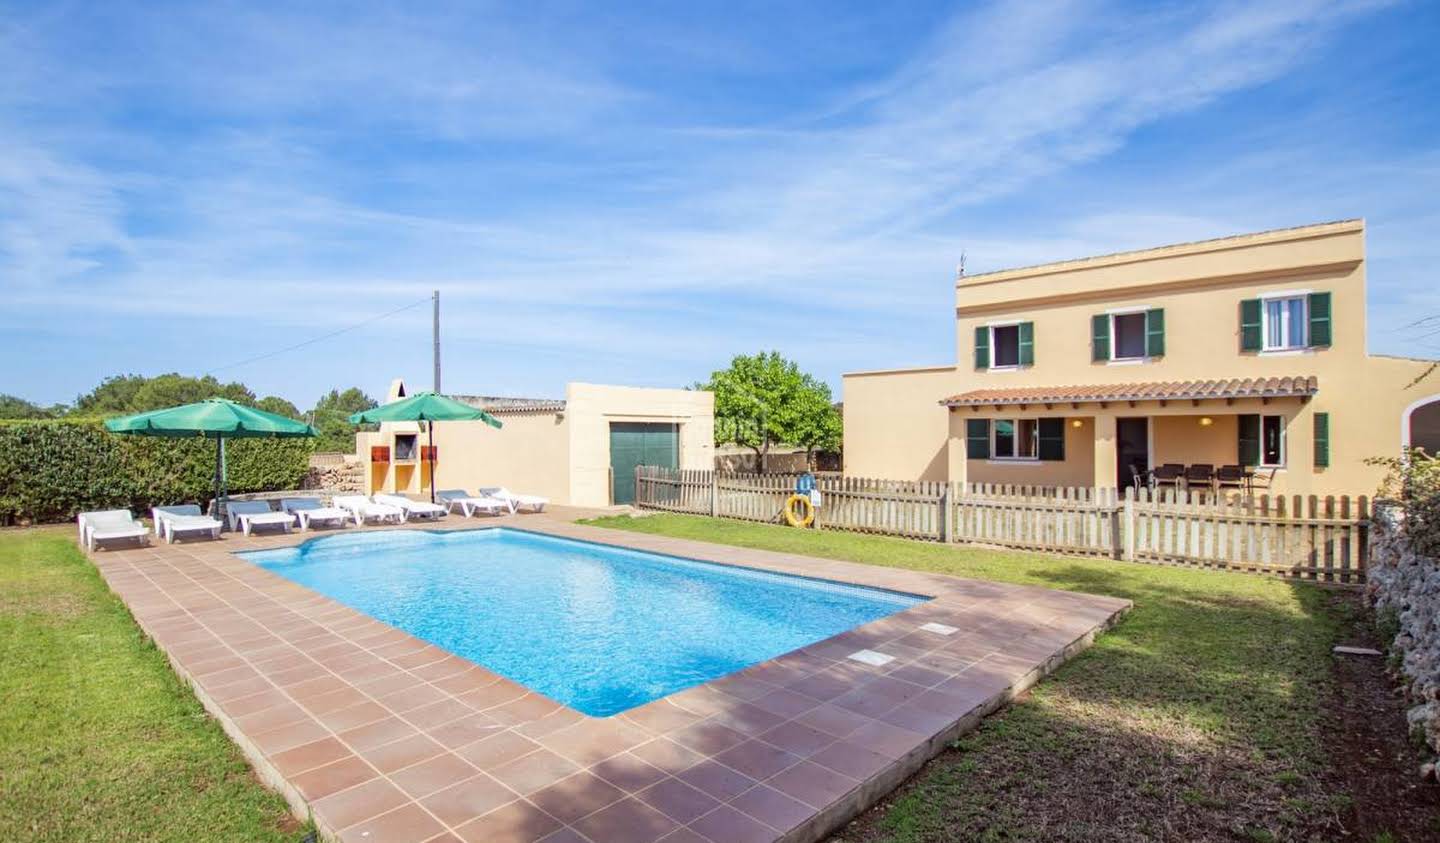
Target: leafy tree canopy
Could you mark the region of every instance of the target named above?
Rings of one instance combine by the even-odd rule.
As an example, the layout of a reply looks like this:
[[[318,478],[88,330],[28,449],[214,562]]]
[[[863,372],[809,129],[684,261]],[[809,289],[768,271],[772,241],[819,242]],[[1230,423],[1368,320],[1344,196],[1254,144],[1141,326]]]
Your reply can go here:
[[[300,411],[288,400],[275,396],[266,396],[255,403],[255,408],[268,412],[296,419],[301,417]]]
[[[50,407],[43,407],[16,396],[5,394],[0,394],[0,419],[39,419],[56,418],[64,414],[67,409],[62,405],[57,405]]]
[[[73,414],[87,416],[138,413],[191,403],[214,397],[225,398],[254,407],[257,403],[255,394],[241,383],[235,382],[223,384],[211,375],[198,378],[171,373],[152,377],[137,375],[117,375],[106,379],[92,391],[76,398]]]
[[[354,387],[344,390],[332,390],[320,398],[314,409],[312,423],[316,428],[319,435],[315,445],[318,452],[353,452],[355,446],[354,435],[357,428],[348,421],[348,417],[354,413],[377,407],[377,402],[359,389]]]
[[[716,444],[734,443],[754,449],[762,458],[774,444],[786,443],[804,446],[808,451],[839,448],[841,436],[841,419],[833,405],[829,385],[800,370],[798,364],[773,351],[734,357],[727,369],[713,372],[708,382],[695,384],[696,388],[715,393]]]

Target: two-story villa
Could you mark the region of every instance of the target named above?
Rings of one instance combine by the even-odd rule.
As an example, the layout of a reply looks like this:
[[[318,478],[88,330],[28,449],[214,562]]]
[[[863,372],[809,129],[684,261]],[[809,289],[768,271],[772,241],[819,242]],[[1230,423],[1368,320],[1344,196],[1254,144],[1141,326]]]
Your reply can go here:
[[[1431,361],[1367,353],[1364,223],[1351,220],[960,277],[956,285],[957,365],[851,374],[844,376],[845,473],[868,477],[1073,486],[1127,487],[1140,474],[1161,465],[1244,465],[1256,478],[1257,491],[1288,494],[1372,494],[1384,472],[1364,463],[1368,457],[1396,455],[1412,444],[1440,453],[1440,374]]]

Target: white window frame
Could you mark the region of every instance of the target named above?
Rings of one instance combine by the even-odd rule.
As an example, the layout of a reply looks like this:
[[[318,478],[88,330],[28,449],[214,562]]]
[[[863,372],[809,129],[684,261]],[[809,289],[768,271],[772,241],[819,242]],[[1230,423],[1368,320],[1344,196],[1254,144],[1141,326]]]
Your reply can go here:
[[[1261,296],[1261,316],[1262,352],[1296,353],[1310,348],[1309,323],[1309,290],[1291,290],[1269,293]],[[1298,299],[1301,303],[1301,345],[1270,345],[1271,330],[1270,303]],[[1282,309],[1281,335],[1289,337],[1288,327],[1289,309]]]
[[[1105,312],[1109,319],[1110,353],[1108,364],[1113,365],[1132,365],[1145,363],[1153,360],[1148,352],[1148,320],[1144,329],[1143,344],[1145,351],[1140,357],[1116,357],[1118,345],[1118,334],[1115,320],[1117,316],[1133,315],[1146,313],[1153,308],[1149,306],[1131,307],[1110,309]]]
[[[1038,451],[1038,418],[1010,418],[992,419],[990,426],[990,461],[1004,463],[1026,463],[1039,462]],[[1026,456],[1022,455],[1002,456],[998,455],[996,444],[997,440],[998,422],[1010,422],[1014,427],[1014,446],[1018,450],[1020,441],[1019,428],[1022,423],[1028,423],[1033,425],[1031,440],[1033,454]]]
[[[1269,468],[1282,469],[1286,467],[1288,453],[1288,427],[1285,416],[1277,414],[1261,414],[1258,435],[1257,452],[1257,468]],[[1265,428],[1267,419],[1277,419],[1279,426],[1279,461],[1275,463],[1265,463]]]
[[[1015,371],[1022,368],[1019,362],[1019,326],[1026,320],[1016,320],[1003,322],[987,323],[986,327],[988,331],[990,364],[985,371]],[[1016,363],[1007,365],[996,365],[997,353],[996,328],[1016,327]]]

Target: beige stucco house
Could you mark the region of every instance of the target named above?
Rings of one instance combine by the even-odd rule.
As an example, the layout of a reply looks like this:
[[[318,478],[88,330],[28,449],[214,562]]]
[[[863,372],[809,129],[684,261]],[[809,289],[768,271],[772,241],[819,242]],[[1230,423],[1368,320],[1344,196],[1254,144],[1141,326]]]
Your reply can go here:
[[[1440,376],[1431,361],[1369,354],[1366,349],[1366,264],[1363,220],[1350,220],[967,276],[956,281],[957,365],[849,373],[843,378],[845,473],[867,477],[1099,487],[1127,486],[1148,469],[1167,464],[1252,466],[1258,491],[1288,494],[1371,494],[1384,472],[1363,462],[1371,456],[1395,456],[1410,444],[1440,452]]]
[[[557,505],[604,506],[633,500],[634,465],[641,464],[705,470],[713,466],[713,393],[698,390],[637,388],[571,382],[563,399],[535,399],[464,395],[448,396],[487,410],[504,424],[499,430],[480,422],[440,422],[434,428],[436,486],[440,489],[506,485],[512,492],[543,495]],[[357,433],[357,455],[366,466],[366,490],[423,495],[429,492],[428,432],[421,423],[385,423],[378,431]],[[405,384],[397,380],[391,385],[388,401],[406,396]]]

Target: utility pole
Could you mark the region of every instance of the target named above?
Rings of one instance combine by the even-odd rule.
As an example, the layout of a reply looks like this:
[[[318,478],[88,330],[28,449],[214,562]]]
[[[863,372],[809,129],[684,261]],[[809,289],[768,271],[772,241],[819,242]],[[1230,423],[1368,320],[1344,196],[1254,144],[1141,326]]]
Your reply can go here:
[[[434,290],[432,295],[433,307],[433,327],[432,331],[433,337],[433,389],[438,395],[441,391],[441,368],[440,345],[440,308],[439,299],[440,295],[438,290]]]

